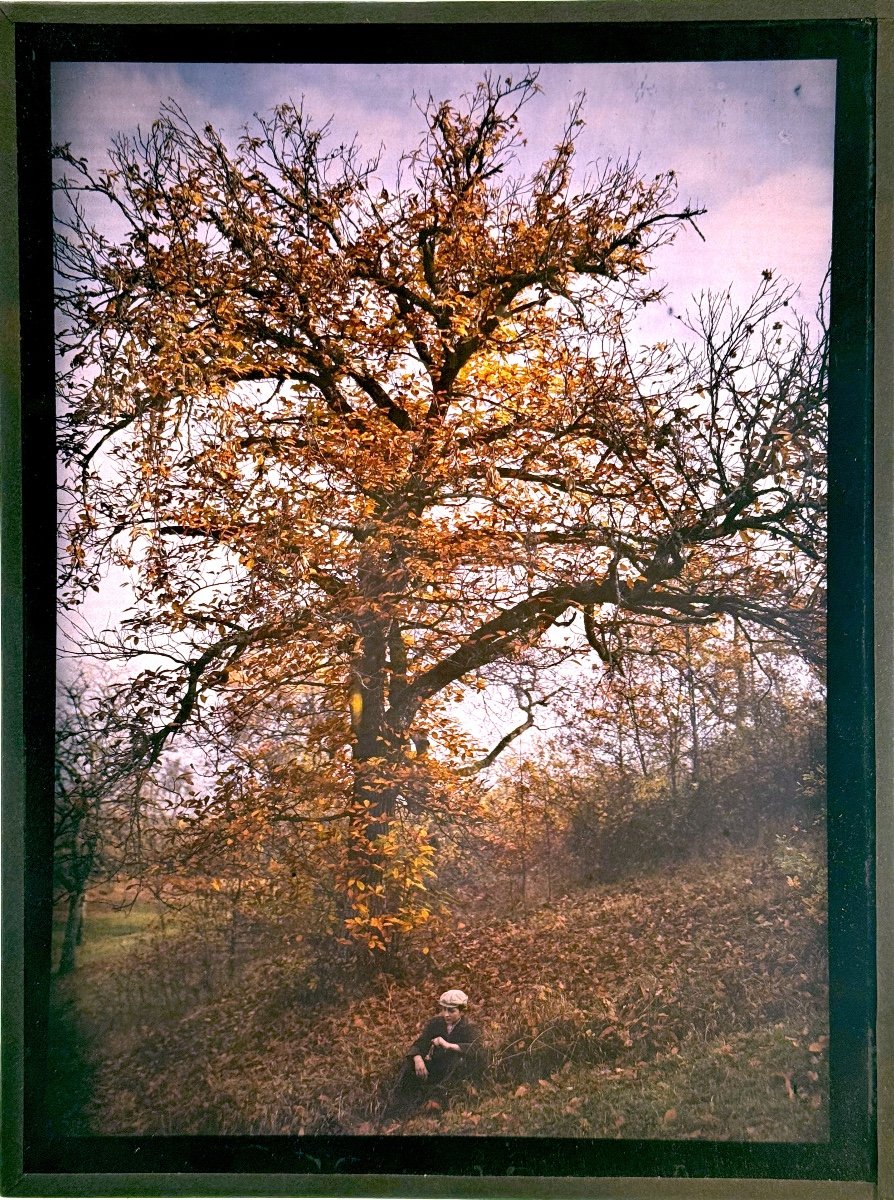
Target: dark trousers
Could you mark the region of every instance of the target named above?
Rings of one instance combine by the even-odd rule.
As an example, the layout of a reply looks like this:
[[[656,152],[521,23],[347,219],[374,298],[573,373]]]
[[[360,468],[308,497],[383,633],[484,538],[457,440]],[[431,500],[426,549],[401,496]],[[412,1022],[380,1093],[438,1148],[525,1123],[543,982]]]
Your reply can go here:
[[[403,1064],[392,1087],[386,1112],[386,1117],[397,1117],[406,1116],[425,1101],[431,1099],[443,1104],[447,1098],[448,1093],[447,1082],[456,1074],[455,1065],[447,1061],[436,1060],[426,1063],[429,1073],[427,1078],[421,1079],[416,1075],[412,1060],[407,1059]]]

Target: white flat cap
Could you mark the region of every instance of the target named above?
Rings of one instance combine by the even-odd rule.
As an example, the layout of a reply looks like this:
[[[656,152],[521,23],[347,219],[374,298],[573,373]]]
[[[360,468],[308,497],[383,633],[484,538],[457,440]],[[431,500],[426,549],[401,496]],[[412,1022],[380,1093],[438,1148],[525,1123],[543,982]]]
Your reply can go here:
[[[465,1006],[468,1002],[468,996],[462,990],[456,989],[450,989],[441,995],[439,999],[439,1004],[443,1006]]]

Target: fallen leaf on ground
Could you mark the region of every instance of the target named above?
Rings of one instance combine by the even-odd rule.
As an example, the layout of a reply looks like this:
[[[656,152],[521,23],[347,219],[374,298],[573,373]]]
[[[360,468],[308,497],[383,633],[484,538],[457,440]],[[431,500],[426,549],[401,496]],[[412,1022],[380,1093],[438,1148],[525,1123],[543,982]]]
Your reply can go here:
[[[783,1079],[787,1095],[790,1101],[795,1099],[795,1093],[792,1085],[791,1072],[780,1072],[776,1074]]]

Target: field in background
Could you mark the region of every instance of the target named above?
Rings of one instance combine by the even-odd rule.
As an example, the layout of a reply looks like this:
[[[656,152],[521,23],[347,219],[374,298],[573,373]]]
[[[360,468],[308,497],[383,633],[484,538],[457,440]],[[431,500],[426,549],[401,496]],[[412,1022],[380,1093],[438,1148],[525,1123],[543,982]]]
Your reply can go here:
[[[83,938],[78,950],[79,965],[109,962],[134,949],[152,935],[160,931],[163,924],[171,929],[171,917],[157,901],[144,899],[131,900],[123,892],[110,889],[96,889],[88,896],[85,909]],[[58,963],[65,927],[65,913],[57,908],[53,918],[53,964]]]

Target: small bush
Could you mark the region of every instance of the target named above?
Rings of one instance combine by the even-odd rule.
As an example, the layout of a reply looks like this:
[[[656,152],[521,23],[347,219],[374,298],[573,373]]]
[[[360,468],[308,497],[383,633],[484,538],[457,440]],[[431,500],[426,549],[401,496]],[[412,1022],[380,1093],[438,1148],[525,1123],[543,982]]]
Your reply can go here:
[[[541,985],[532,993],[522,995],[489,1026],[490,1074],[494,1080],[523,1081],[547,1076],[569,1061],[579,1061],[588,1057],[589,1028],[594,1018],[559,990],[552,991]]]

